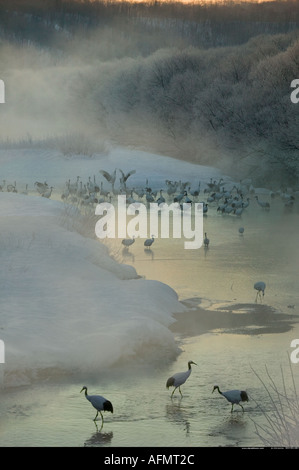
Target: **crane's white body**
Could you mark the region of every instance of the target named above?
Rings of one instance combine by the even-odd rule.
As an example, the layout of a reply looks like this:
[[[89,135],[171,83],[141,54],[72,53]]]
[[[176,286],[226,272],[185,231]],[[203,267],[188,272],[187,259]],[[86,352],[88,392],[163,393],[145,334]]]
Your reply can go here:
[[[167,389],[168,388],[172,386],[175,387],[171,395],[171,397],[172,397],[176,389],[179,388],[179,391],[182,397],[182,393],[180,389],[180,386],[185,383],[188,378],[190,375],[192,370],[191,368],[191,364],[193,364],[198,365],[194,362],[189,360],[188,365],[188,370],[184,372],[180,372],[175,374],[168,379],[166,385]]]
[[[236,390],[238,389],[233,390],[229,390],[224,392],[220,391],[219,386],[215,385],[213,389],[212,393],[216,390],[223,396],[232,404],[231,411],[232,412],[235,404],[239,404],[244,412],[244,409],[240,402],[248,401],[248,396],[246,391],[242,390]]]

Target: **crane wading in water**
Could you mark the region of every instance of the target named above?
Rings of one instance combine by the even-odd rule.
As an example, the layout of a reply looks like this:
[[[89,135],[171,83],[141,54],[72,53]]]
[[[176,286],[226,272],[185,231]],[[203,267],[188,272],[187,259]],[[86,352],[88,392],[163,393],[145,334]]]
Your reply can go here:
[[[262,301],[262,294],[264,297],[265,287],[266,289],[266,285],[263,281],[259,281],[254,284],[254,289],[257,290],[257,293],[255,301],[257,302],[257,301],[258,295]]]
[[[235,404],[238,404],[242,409],[244,413],[244,409],[240,402],[249,401],[248,396],[246,391],[240,390],[230,390],[225,392],[221,392],[218,385],[215,385],[212,392],[213,394],[215,390],[218,390],[219,394],[220,394],[225,397],[227,401],[228,401],[232,404],[231,411],[232,412],[233,412],[233,408]]]
[[[194,362],[189,360],[188,365],[188,370],[184,372],[180,372],[175,374],[168,379],[166,385],[167,389],[172,386],[175,387],[171,395],[171,398],[178,387],[180,392],[181,396],[183,396],[181,391],[180,386],[186,382],[191,373],[191,364],[198,365]]]
[[[102,427],[103,425],[104,419],[102,413],[102,411],[109,411],[113,414],[113,406],[111,402],[102,396],[98,395],[88,395],[86,386],[83,386],[82,390],[81,388],[80,394],[84,389],[86,399],[88,400],[97,411],[94,421],[96,421],[98,414],[99,413],[100,413],[102,421]]]

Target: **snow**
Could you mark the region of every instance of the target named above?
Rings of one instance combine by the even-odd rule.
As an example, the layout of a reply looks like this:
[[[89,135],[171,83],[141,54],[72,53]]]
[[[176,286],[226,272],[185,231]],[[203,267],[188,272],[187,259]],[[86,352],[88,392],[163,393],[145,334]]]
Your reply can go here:
[[[111,258],[106,247],[97,239],[89,238],[68,227],[66,206],[58,197],[54,200],[41,197],[36,192],[28,196],[17,193],[0,192],[0,284],[1,300],[0,337],[5,346],[4,385],[18,385],[30,382],[40,371],[61,370],[71,374],[89,373],[96,374],[122,361],[139,360],[156,363],[163,357],[174,357],[178,352],[176,341],[169,328],[173,321],[173,313],[185,311],[175,292],[169,286],[157,281],[142,279],[132,266],[118,263]],[[144,184],[147,177],[153,187],[165,187],[165,179],[186,179],[198,184],[198,179],[208,181],[212,177],[221,177],[217,170],[185,163],[165,157],[126,149],[115,149],[107,155],[99,155],[89,159],[84,156],[67,158],[55,151],[32,149],[0,150],[1,175],[7,181],[15,181],[20,189],[27,184],[32,192],[36,180],[45,181],[57,188],[62,187],[68,179],[87,178],[103,169],[110,171],[120,167],[125,171],[137,169],[129,184]]]
[[[136,169],[136,173],[130,177],[129,182],[131,187],[145,186],[146,178],[152,189],[160,190],[165,187],[165,179],[187,181],[197,187],[200,179],[202,190],[212,177],[217,180],[223,176],[219,170],[208,166],[202,166],[174,159],[170,157],[159,155],[137,150],[118,147],[113,147],[108,153],[97,154],[91,157],[76,155],[70,157],[62,155],[59,151],[48,149],[14,149],[0,150],[0,159],[2,179],[11,182],[16,181],[18,186],[22,182],[23,186],[28,183],[32,189],[35,181],[47,182],[49,186],[53,185],[55,189],[61,191],[68,179],[75,181],[78,176],[85,180],[95,175],[98,181],[103,181],[105,188],[111,188],[104,178],[99,174],[100,169],[111,172],[116,168],[126,172]],[[230,178],[224,177],[225,182],[230,182]]]

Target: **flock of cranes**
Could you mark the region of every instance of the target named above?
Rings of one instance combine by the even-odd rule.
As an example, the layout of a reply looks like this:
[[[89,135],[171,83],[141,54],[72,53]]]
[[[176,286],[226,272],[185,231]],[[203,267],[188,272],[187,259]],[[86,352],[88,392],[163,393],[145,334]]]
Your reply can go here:
[[[78,176],[75,181],[67,180],[60,196],[61,200],[74,205],[94,208],[97,203],[109,201],[113,203],[113,198],[121,194],[126,194],[128,203],[141,202],[151,203],[155,201],[159,204],[177,202],[183,207],[183,203],[202,202],[205,215],[212,206],[221,215],[235,216],[240,217],[245,210],[253,203],[262,210],[269,211],[271,206],[269,200],[260,199],[250,181],[245,181],[226,189],[226,184],[221,177],[218,181],[210,179],[210,181],[202,191],[200,180],[194,189],[189,182],[165,180],[165,188],[153,191],[147,178],[144,187],[128,187],[129,178],[137,172],[133,170],[126,173],[119,169],[120,174],[118,188],[117,184],[117,168],[112,173],[102,170],[98,171],[110,188],[104,188],[103,180],[99,182],[96,176],[90,177],[85,182]],[[86,385],[80,390],[85,392],[85,397],[97,411],[94,420],[95,422],[99,413],[103,424],[104,420],[102,412],[114,412],[111,401],[100,395],[89,395]],[[235,389],[222,392],[218,385],[214,385],[212,392],[216,391],[230,403],[232,413],[235,405],[239,405],[244,410],[241,403],[249,400],[247,391]],[[182,397],[181,387],[191,375],[191,365],[198,365],[194,362],[189,360],[187,371],[177,373],[168,378],[166,388],[173,387],[171,399],[177,389]],[[268,199],[280,198],[286,208],[293,208],[299,192],[298,190],[282,190],[268,193]],[[31,191],[44,198],[52,198],[54,187],[45,182],[36,181]],[[0,187],[0,192],[29,194],[28,183],[22,191],[18,189],[16,182],[8,183],[4,179]],[[260,281],[255,283],[253,287],[257,291],[256,300],[265,296],[266,282]],[[127,248],[133,245],[135,241],[134,237],[130,239],[122,239],[122,245]],[[155,241],[154,236],[144,241],[144,246],[149,249]],[[204,247],[208,248],[211,242],[205,232]],[[239,227],[239,233],[244,234],[244,227]]]
[[[250,180],[245,180],[237,185],[227,184],[221,177],[218,181],[211,178],[202,191],[200,180],[194,189],[189,181],[174,181],[165,179],[165,188],[153,189],[147,178],[144,185],[136,187],[128,184],[131,176],[135,174],[136,169],[125,173],[120,169],[119,185],[116,187],[117,173],[117,168],[112,173],[102,170],[98,171],[105,180],[98,183],[95,175],[84,183],[79,177],[74,181],[68,180],[60,198],[68,202],[94,206],[98,202],[107,201],[112,202],[119,195],[126,195],[128,205],[140,202],[149,204],[155,202],[159,204],[177,202],[183,211],[183,203],[191,204],[200,201],[203,205],[203,213],[207,214],[210,206],[215,208],[218,214],[240,216],[255,200],[255,206],[265,210],[270,210],[270,201],[261,199],[256,193],[258,188],[254,188]],[[294,205],[299,191],[289,188],[273,192],[265,190],[270,199],[281,198],[286,208],[291,209]],[[107,186],[104,188],[104,181]]]
[[[100,180],[95,174],[84,181],[78,175],[75,180],[68,179],[60,195],[60,199],[65,202],[79,207],[90,208],[94,211],[96,204],[103,202],[112,202],[119,195],[126,195],[127,204],[142,202],[147,203],[155,202],[159,204],[178,202],[183,211],[183,203],[201,202],[203,206],[203,212],[206,216],[210,207],[223,216],[232,216],[241,217],[243,212],[251,205],[255,204],[256,209],[269,211],[271,206],[269,200],[280,199],[288,210],[293,208],[298,198],[299,190],[290,188],[276,191],[265,190],[261,191],[254,187],[250,179],[241,180],[239,184],[226,183],[222,177],[218,181],[211,178],[209,182],[205,183],[202,191],[200,180],[193,188],[189,181],[181,181],[165,180],[165,187],[159,190],[153,190],[147,177],[144,186],[130,186],[129,181],[131,176],[135,174],[136,170],[125,172],[120,169],[114,169],[113,173],[99,169]],[[36,181],[33,186],[33,191],[38,195],[45,198],[52,198],[54,187],[45,182]],[[5,191],[13,193],[29,194],[28,183],[22,191],[18,189],[16,181],[10,182],[4,180],[0,186],[0,193]],[[254,288],[257,292],[256,301],[265,295],[265,283],[261,281],[254,284]],[[123,239],[121,243],[127,249],[135,243],[135,237]],[[144,241],[145,248],[149,250],[155,240],[153,235]],[[207,249],[210,245],[210,239],[206,233],[202,244]],[[263,192],[268,194],[268,200],[260,199],[256,192]],[[244,234],[245,228],[241,225],[238,230],[240,235]],[[104,187],[104,180],[107,186]]]
[[[224,215],[241,216],[251,203],[265,211],[270,210],[271,205],[269,199],[280,198],[287,209],[292,209],[298,198],[299,192],[298,188],[284,188],[278,191],[262,190],[268,195],[266,200],[257,195],[259,188],[254,187],[250,179],[243,180],[238,184],[226,183],[221,177],[218,181],[210,178],[210,181],[202,184],[199,180],[195,187],[188,181],[175,181],[166,179],[162,189],[153,189],[147,177],[143,186],[129,185],[130,177],[135,174],[136,170],[125,172],[120,169],[116,169],[112,172],[100,170],[98,175],[89,176],[85,181],[78,175],[75,180],[68,179],[59,195],[58,190],[55,196],[68,203],[94,209],[95,205],[101,202],[113,202],[118,195],[126,195],[128,204],[142,202],[147,204],[154,202],[160,204],[178,202],[183,210],[183,203],[201,202],[203,206],[203,211],[206,215],[211,207],[219,213]],[[36,180],[31,191],[43,197],[48,198],[52,197],[54,188],[47,181],[41,182]],[[18,189],[16,181],[8,182],[4,179],[0,186],[1,191],[29,194],[28,183],[24,189]]]
[[[97,411],[94,421],[96,421],[99,412],[101,416],[102,427],[103,426],[104,420],[102,412],[107,411],[113,413],[114,410],[111,401],[101,395],[88,395],[88,391],[86,385],[80,390],[85,392],[85,397]],[[216,389],[231,405],[231,412],[232,414],[234,405],[239,405],[244,413],[244,409],[241,402],[245,402],[249,401],[248,394],[245,390],[241,390],[235,389],[222,392],[217,384],[213,387],[212,394]],[[171,399],[178,388],[181,397],[183,397],[180,387],[185,383],[190,376],[192,371],[191,365],[197,365],[194,361],[190,360],[188,363],[188,367],[187,371],[180,372],[176,373],[169,377],[166,383],[166,388],[169,389],[169,387],[175,387],[171,394]]]

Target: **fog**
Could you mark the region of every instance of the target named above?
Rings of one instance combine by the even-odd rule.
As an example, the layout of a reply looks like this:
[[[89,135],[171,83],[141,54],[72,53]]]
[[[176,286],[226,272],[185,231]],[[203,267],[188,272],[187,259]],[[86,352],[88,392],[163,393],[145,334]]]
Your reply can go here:
[[[277,12],[269,7],[265,12],[264,22],[249,20],[262,18],[255,5],[238,16],[234,9],[227,7],[225,20],[219,33],[219,13],[211,6],[203,11],[209,20],[209,25],[194,13],[190,19],[190,7],[178,4],[175,8],[165,6],[145,8],[137,5],[131,8],[125,3],[115,11],[115,4],[91,6],[87,1],[77,13],[78,3],[70,1],[64,10],[39,6],[36,1],[36,11],[28,5],[24,12],[19,5],[5,11],[6,19],[0,44],[1,78],[5,83],[6,104],[1,107],[1,146],[32,145],[60,148],[64,152],[92,154],[108,142],[136,147],[207,165],[214,165],[237,177],[251,176],[260,185],[269,179],[269,166],[278,172],[271,171],[271,184],[275,187],[285,184],[298,184],[298,157],[297,109],[290,99],[290,83],[298,75],[298,32],[296,20],[297,9],[291,16],[289,2],[277,3],[277,10],[285,8],[283,19],[277,23]],[[231,21],[239,34],[231,37]]]

